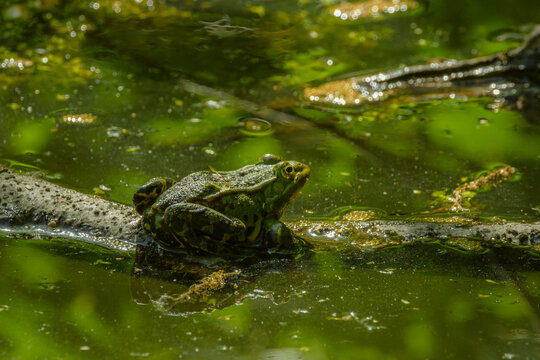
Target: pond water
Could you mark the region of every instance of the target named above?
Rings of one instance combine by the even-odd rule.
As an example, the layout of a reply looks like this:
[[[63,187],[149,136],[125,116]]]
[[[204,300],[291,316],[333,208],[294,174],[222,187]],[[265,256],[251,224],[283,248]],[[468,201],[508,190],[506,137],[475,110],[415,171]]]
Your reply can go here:
[[[301,194],[286,210],[284,219],[329,218],[350,209],[370,209],[393,216],[426,214],[441,207],[441,195],[503,163],[515,167],[520,175],[471,199],[471,216],[528,221],[540,221],[540,137],[537,83],[530,85],[534,100],[518,112],[508,98],[452,96],[422,101],[403,100],[352,107],[312,105],[302,91],[333,80],[446,58],[465,59],[518,47],[540,17],[540,9],[533,0],[478,2],[463,1],[369,2],[370,16],[342,17],[347,10],[334,1],[122,1],[102,0],[77,2],[8,0],[0,10],[0,163],[17,170],[41,172],[52,183],[128,204],[136,188],[154,176],[181,177],[209,166],[226,171],[254,162],[267,152],[309,164],[313,174]],[[141,299],[137,290],[142,284],[131,274],[136,255],[60,240],[16,239],[0,236],[0,358],[190,358],[423,359],[428,358],[535,359],[540,352],[540,259],[537,254],[501,248],[488,251],[457,251],[434,242],[367,251],[347,247],[322,250],[295,261],[272,261],[215,310],[165,309],[154,299]],[[169,289],[167,282],[154,279],[154,288]],[[399,11],[388,10],[388,3],[399,4]],[[496,79],[509,87],[515,79]]]

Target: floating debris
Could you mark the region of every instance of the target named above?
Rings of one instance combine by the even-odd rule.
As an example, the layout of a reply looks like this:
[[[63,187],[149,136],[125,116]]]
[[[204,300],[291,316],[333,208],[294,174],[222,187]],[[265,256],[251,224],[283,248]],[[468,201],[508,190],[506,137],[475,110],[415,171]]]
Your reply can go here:
[[[25,70],[23,69],[27,67],[30,67],[34,64],[31,60],[19,58],[6,58],[0,63],[0,67],[4,69],[9,68],[17,68],[20,70]]]
[[[219,270],[205,277],[198,283],[191,285],[187,291],[177,296],[173,296],[165,294],[160,297],[156,304],[164,310],[170,309],[178,304],[189,302],[198,302],[205,301],[216,292],[223,289],[227,286],[233,284],[229,284],[229,278],[236,276],[240,273],[240,271],[226,272],[222,270]]]
[[[188,293],[200,297],[204,296],[206,297],[211,296],[212,293],[225,287],[228,274],[223,271],[224,270],[219,270],[202,279],[201,284],[192,284],[189,288]]]
[[[353,321],[365,327],[368,331],[376,330],[385,329],[385,326],[379,324],[379,321],[372,316],[368,316],[363,318],[361,318],[353,312],[349,313],[339,317],[335,313],[331,316],[327,317],[327,320],[344,321]]]
[[[511,179],[515,175],[517,171],[514,167],[507,165],[495,169],[484,175],[472,181],[466,183],[460,186],[453,191],[451,196],[442,195],[439,193],[434,191],[434,195],[444,199],[445,202],[449,202],[450,204],[434,211],[434,213],[447,211],[456,212],[468,212],[470,207],[469,201],[475,196],[478,191],[487,186],[495,186],[503,182]]]
[[[96,116],[93,115],[88,113],[83,113],[85,114],[74,114],[64,115],[62,119],[64,123],[73,124],[82,124],[84,125],[91,124],[95,121],[96,117]]]
[[[93,189],[93,193],[96,195],[103,195],[107,192],[110,192],[112,189],[104,185],[99,185],[99,187],[94,187]]]
[[[120,136],[128,134],[128,130],[124,128],[122,128],[115,126],[111,126],[106,129],[106,133],[108,137],[113,138],[120,138]]]
[[[362,100],[362,94],[358,92],[356,78],[353,78],[328,82],[317,87],[307,88],[304,91],[304,97],[313,103],[325,103],[331,105],[338,105],[343,106],[350,105],[357,105],[366,100]]]
[[[413,0],[368,0],[368,1],[349,3],[342,3],[336,6],[329,8],[329,12],[335,17],[341,20],[355,20],[371,18],[378,18],[384,15],[390,15],[407,12],[419,8],[420,4]]]
[[[354,221],[363,221],[375,219],[379,217],[379,215],[377,212],[370,210],[365,211],[357,210],[353,210],[343,215],[343,220]]]
[[[213,22],[200,21],[206,31],[211,35],[215,36],[219,38],[224,38],[233,37],[243,33],[253,32],[256,29],[240,26],[231,25],[230,17],[225,14],[224,18]]]
[[[200,150],[202,150],[204,154],[212,156],[216,156],[217,154],[217,153],[216,149],[210,146],[206,146],[208,147],[204,147]]]

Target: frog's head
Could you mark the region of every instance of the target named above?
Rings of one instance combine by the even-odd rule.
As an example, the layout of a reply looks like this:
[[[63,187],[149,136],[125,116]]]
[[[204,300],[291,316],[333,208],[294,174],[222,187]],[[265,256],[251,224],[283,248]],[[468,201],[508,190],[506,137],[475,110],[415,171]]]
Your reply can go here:
[[[284,207],[296,197],[310,176],[310,170],[309,166],[299,162],[289,160],[276,162],[273,166],[273,174],[276,178],[267,189],[266,197],[267,207],[270,213],[276,214],[278,219],[280,217]]]

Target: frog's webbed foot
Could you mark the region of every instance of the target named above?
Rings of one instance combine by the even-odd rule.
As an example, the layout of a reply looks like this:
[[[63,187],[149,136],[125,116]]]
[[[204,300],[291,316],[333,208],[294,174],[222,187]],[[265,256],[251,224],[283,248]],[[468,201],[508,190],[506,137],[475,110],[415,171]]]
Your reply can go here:
[[[246,227],[243,222],[235,218],[230,218],[215,210],[199,204],[189,203],[179,203],[168,208],[164,213],[163,222],[167,227],[172,236],[186,247],[218,255],[222,255],[224,251],[228,253],[234,252],[234,244],[240,244],[246,241]],[[231,249],[226,251],[229,246]]]

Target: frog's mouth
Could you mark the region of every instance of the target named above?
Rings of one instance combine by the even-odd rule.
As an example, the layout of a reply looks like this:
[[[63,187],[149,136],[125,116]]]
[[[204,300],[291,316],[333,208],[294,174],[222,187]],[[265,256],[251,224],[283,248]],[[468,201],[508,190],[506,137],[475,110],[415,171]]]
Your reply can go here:
[[[294,178],[294,182],[297,183],[301,182],[301,186],[303,186],[308,179],[310,175],[310,169],[307,165],[299,163],[295,167],[296,174]]]

